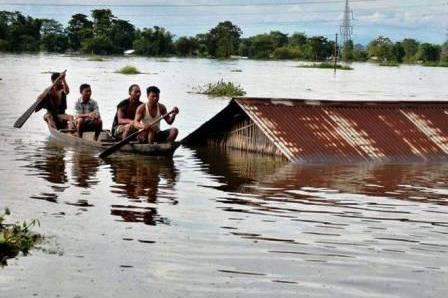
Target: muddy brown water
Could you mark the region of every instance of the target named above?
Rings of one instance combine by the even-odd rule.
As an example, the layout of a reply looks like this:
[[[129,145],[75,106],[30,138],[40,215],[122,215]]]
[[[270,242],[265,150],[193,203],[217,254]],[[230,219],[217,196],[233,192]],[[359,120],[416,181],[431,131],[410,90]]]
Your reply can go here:
[[[79,83],[91,82],[94,98],[98,101],[106,128],[111,124],[115,104],[126,95],[127,85],[135,82],[143,85],[156,84],[162,88],[162,99],[168,106],[177,105],[182,110],[176,122],[182,138],[224,107],[228,101],[188,93],[192,87],[222,78],[240,82],[250,96],[355,99],[447,99],[448,88],[444,83],[448,70],[407,66],[396,68],[382,68],[367,64],[355,64],[354,72],[339,72],[335,78],[329,71],[295,69],[296,62],[214,61],[197,59],[178,59],[110,58],[103,62],[90,62],[87,58],[45,55],[2,55],[0,59],[0,89],[2,96],[0,112],[0,208],[9,207],[12,213],[11,221],[38,219],[42,225],[34,229],[46,237],[44,242],[28,256],[9,260],[8,265],[0,270],[0,297],[372,297],[445,297],[447,292],[448,268],[448,164],[399,164],[295,165],[263,156],[231,151],[206,150],[199,148],[179,148],[172,159],[159,159],[120,154],[105,162],[96,157],[98,152],[67,146],[50,139],[40,114],[32,116],[20,131],[11,127],[14,121],[32,102],[38,92],[48,84],[48,71],[67,68],[71,92],[68,105],[76,100]],[[135,65],[147,74],[132,76],[116,75],[115,70],[127,64]]]

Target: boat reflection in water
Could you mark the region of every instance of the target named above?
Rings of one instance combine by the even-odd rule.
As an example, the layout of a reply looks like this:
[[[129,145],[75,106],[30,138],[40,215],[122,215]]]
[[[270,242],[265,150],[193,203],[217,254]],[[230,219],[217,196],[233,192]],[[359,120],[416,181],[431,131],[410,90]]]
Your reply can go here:
[[[140,222],[150,225],[154,225],[160,223],[169,224],[168,220],[158,214],[157,208],[158,204],[177,204],[174,188],[178,175],[178,171],[174,165],[172,158],[161,158],[147,157],[130,154],[119,154],[107,160],[106,164],[110,169],[112,179],[108,181],[102,179],[101,183],[111,184],[112,192],[123,198],[124,202],[120,204],[112,204],[110,213],[114,216],[119,216],[121,220],[128,222]],[[100,183],[99,172],[100,167],[105,165],[97,156],[97,151],[86,148],[73,146],[67,147],[50,139],[44,146],[38,148],[27,159],[31,161],[27,167],[31,174],[48,180],[52,192],[44,192],[31,196],[32,199],[44,200],[54,203],[60,203],[60,193],[65,191],[63,203],[74,206],[80,207],[83,211],[87,211],[86,207],[93,207],[95,201],[103,196],[93,194],[92,190]]]
[[[32,199],[48,201],[48,202],[57,203],[59,197],[58,193],[64,192],[67,187],[66,185],[69,181],[66,169],[66,164],[64,159],[67,153],[64,147],[58,145],[51,142],[47,142],[42,146],[37,148],[31,155],[26,157],[26,160],[30,161],[30,165],[24,166],[29,169],[30,175],[34,175],[42,178],[50,182],[51,192],[44,192],[31,196]]]
[[[174,165],[172,158],[151,158],[132,155],[123,155],[107,161],[111,168],[113,184],[112,192],[118,194],[126,199],[125,203],[118,205],[112,205],[111,215],[120,216],[124,221],[131,222],[142,222],[149,225],[155,225],[159,223],[169,224],[168,220],[158,214],[156,206],[160,204],[177,204],[174,188],[178,175],[178,171]]]

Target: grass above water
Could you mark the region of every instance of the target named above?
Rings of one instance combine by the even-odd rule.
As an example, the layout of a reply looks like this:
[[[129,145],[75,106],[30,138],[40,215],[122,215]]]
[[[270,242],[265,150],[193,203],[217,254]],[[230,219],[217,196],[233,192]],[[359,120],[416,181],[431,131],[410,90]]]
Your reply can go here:
[[[387,61],[379,63],[379,66],[394,67],[398,67],[400,64],[398,62],[392,61]]]
[[[92,56],[91,56],[87,59],[88,61],[101,62],[105,61],[105,59],[99,56],[95,55],[94,55]]]
[[[29,251],[37,242],[41,240],[41,236],[30,231],[30,228],[36,225],[39,225],[39,221],[33,220],[29,223],[24,222],[21,224],[18,223],[14,224],[5,224],[4,221],[6,216],[10,215],[9,209],[5,209],[5,213],[2,215],[0,215],[0,265],[6,265],[6,259],[16,257],[21,251],[25,256]]]
[[[232,97],[233,96],[242,96],[246,94],[246,93],[240,85],[232,82],[224,82],[222,78],[221,80],[215,83],[210,83],[204,86],[195,88],[193,90],[194,93],[210,95],[211,96],[221,97],[226,96]]]
[[[116,71],[116,73],[124,74],[126,75],[141,74],[141,73],[136,67],[131,65],[127,65]]]
[[[448,67],[448,62],[426,62],[422,64],[423,66],[430,67]]]
[[[335,67],[333,63],[330,63],[325,62],[321,63],[316,63],[305,65],[300,65],[296,67],[303,68],[311,68],[330,69],[334,69]],[[340,64],[336,64],[336,69],[343,70],[353,70],[353,68],[349,66]]]

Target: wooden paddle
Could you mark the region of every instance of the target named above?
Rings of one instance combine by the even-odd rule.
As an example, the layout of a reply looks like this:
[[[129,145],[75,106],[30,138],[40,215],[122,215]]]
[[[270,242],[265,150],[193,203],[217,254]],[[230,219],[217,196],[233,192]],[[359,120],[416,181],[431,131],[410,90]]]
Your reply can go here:
[[[162,119],[171,114],[175,112],[174,111],[170,111],[170,112],[163,115],[159,117],[151,123],[126,137],[126,138],[106,149],[102,152],[99,155],[99,157],[104,159],[105,158],[121,148],[135,137],[142,132],[147,130],[150,128]]]
[[[46,99],[48,94],[51,90],[59,81],[66,72],[66,70],[64,70],[59,77],[55,80],[51,86],[44,90],[44,91],[30,107],[18,118],[14,124],[15,129],[16,128],[21,128],[31,115],[42,102]]]

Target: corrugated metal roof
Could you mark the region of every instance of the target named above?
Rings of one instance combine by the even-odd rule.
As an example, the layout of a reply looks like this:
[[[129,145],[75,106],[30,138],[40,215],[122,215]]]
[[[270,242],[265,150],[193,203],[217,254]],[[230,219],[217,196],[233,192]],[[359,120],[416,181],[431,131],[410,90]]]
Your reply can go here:
[[[194,136],[212,130],[211,124],[217,124],[225,122],[224,118],[238,112],[235,108],[235,103],[251,119],[289,160],[296,161],[327,162],[378,161],[409,161],[448,160],[448,102],[396,101],[329,101],[259,98],[235,98],[226,108],[195,132],[186,138],[187,141],[194,139]]]

